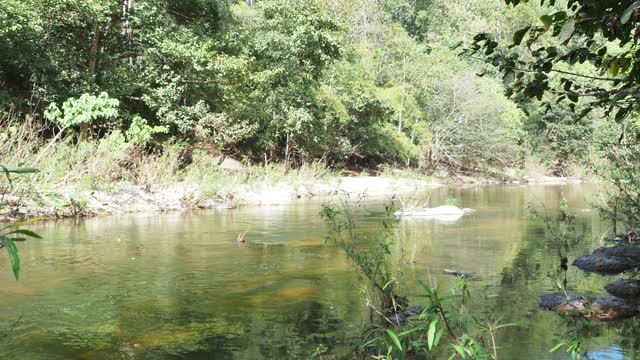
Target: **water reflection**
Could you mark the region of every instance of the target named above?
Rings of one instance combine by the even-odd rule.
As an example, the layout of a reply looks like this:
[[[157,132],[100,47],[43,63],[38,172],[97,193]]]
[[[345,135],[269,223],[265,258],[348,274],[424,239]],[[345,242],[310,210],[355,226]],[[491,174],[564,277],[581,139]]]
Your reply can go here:
[[[365,317],[360,289],[363,284],[342,252],[324,244],[325,228],[318,214],[320,204],[312,202],[283,206],[214,211],[119,216],[42,224],[38,230],[46,240],[26,242],[21,248],[24,269],[20,282],[13,281],[8,271],[3,272],[0,324],[9,324],[21,314],[25,316],[8,340],[0,343],[0,358],[33,359],[224,359],[228,358],[263,359],[307,358],[317,350],[333,356],[350,352],[350,339],[358,334]],[[566,353],[548,353],[564,329],[556,315],[537,309],[538,295],[554,288],[548,273],[559,266],[556,250],[545,243],[542,223],[527,218],[528,203],[554,210],[559,205],[562,191],[573,208],[589,209],[589,186],[568,186],[503,186],[442,189],[432,192],[427,206],[438,206],[453,198],[458,206],[477,210],[453,222],[414,219],[398,222],[402,251],[396,251],[398,262],[404,258],[406,287],[411,292],[418,282],[432,276],[444,287],[454,280],[442,274],[444,268],[476,273],[480,278],[472,283],[473,305],[488,317],[500,317],[502,322],[519,324],[501,335],[501,359],[567,359]],[[636,339],[640,331],[634,319],[622,323],[597,326],[590,357],[596,359],[633,359],[640,344]],[[570,260],[598,246],[604,227],[594,212],[577,211],[578,235],[570,244]],[[602,293],[602,286],[616,279],[588,276],[570,266],[567,280],[576,290]],[[382,201],[371,201],[360,219],[374,226],[383,212]],[[246,245],[236,243],[237,237],[246,231]]]

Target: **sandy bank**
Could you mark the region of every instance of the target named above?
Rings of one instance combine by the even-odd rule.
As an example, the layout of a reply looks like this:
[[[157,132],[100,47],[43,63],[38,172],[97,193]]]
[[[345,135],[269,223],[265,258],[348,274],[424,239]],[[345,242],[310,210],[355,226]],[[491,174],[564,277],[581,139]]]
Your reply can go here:
[[[137,212],[152,212],[202,208],[230,208],[248,205],[260,206],[288,204],[295,201],[314,198],[324,199],[340,193],[355,195],[364,194],[370,197],[378,197],[430,189],[442,186],[438,183],[420,180],[379,177],[343,177],[327,180],[319,180],[303,182],[298,184],[281,183],[271,184],[267,183],[238,186],[222,198],[206,198],[197,186],[180,185],[158,188],[153,187],[147,188],[127,183],[118,184],[110,191],[77,191],[71,187],[59,189],[54,196],[38,194],[37,199],[22,199],[7,196],[4,200],[7,205],[0,214],[0,218],[7,220],[19,218],[57,218],[81,216],[91,216]]]

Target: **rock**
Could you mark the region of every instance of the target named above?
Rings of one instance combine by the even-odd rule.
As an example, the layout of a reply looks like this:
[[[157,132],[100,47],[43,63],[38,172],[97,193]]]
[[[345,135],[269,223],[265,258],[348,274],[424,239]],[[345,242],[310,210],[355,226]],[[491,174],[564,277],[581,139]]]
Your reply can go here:
[[[223,170],[232,171],[244,171],[245,169],[244,165],[238,161],[234,159],[229,157],[225,157],[219,165],[219,168]]]
[[[395,312],[391,312],[386,315],[388,321],[384,320],[389,324],[389,320],[393,326],[403,326],[407,324],[408,318],[420,315],[424,311],[425,307],[421,305],[409,306],[405,311],[396,313]]]
[[[475,278],[475,273],[470,273],[461,271],[445,269],[443,271],[444,274],[457,276],[468,279]]]
[[[404,210],[395,212],[394,215],[397,217],[417,217],[442,221],[449,222],[457,221],[459,219],[464,215],[473,212],[474,210],[466,208],[465,209],[461,209],[455,206],[438,206],[440,207],[409,210]]]
[[[640,259],[634,259],[626,257],[609,256],[600,254],[587,254],[589,255],[584,255],[576,259],[572,264],[585,271],[594,272],[607,275],[615,275],[635,268],[640,267]]]
[[[640,246],[628,245],[618,245],[611,247],[601,247],[595,250],[592,254],[600,255],[620,257],[626,257],[640,260]]]
[[[407,308],[404,313],[405,316],[408,317],[420,315],[425,309],[425,307],[421,305],[415,305]]]
[[[614,282],[606,286],[605,289],[610,294],[620,298],[636,298],[640,297],[640,280],[624,279],[619,279]]]
[[[403,326],[407,324],[407,318],[404,314],[400,313],[392,313],[387,317],[391,324],[395,326]]]
[[[572,312],[577,312],[592,320],[610,321],[628,318],[638,314],[638,310],[624,301],[615,297],[605,296],[596,296],[584,295],[573,291],[569,291],[565,294],[564,292],[557,292],[543,295],[540,297],[539,306],[544,309],[554,311],[562,315],[569,314]]]

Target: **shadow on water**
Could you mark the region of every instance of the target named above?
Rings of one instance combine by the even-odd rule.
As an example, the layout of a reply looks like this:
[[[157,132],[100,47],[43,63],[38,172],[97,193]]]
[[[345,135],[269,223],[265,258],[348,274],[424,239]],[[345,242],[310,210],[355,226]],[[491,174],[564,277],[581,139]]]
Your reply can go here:
[[[0,313],[0,328],[23,314],[23,319],[6,341],[0,342],[0,358],[33,359],[305,359],[318,352],[330,358],[350,352],[351,339],[358,335],[365,317],[361,295],[362,282],[342,252],[324,244],[325,228],[318,214],[320,204],[311,202],[282,207],[244,208],[239,210],[118,216],[71,222],[48,222],[37,228],[45,240],[26,242],[21,249],[24,271],[19,283],[4,277]],[[577,237],[570,243],[570,260],[598,246],[604,227],[596,213],[589,211],[590,186],[500,186],[434,190],[429,200],[432,207],[451,201],[477,211],[450,223],[417,219],[399,221],[401,251],[397,251],[397,261],[404,260],[407,293],[418,283],[432,276],[444,287],[455,280],[441,273],[445,268],[477,273],[479,279],[472,282],[473,306],[488,317],[499,317],[503,323],[518,323],[499,339],[501,359],[567,359],[566,354],[548,352],[557,342],[561,324],[553,314],[537,309],[538,295],[554,289],[549,273],[558,267],[557,251],[544,240],[544,225],[526,216],[529,202],[554,210],[558,207],[564,192],[577,217]],[[593,359],[638,359],[640,329],[633,318],[622,323],[598,325],[590,352]],[[602,293],[608,279],[587,275],[570,266],[567,274],[569,283],[575,290]],[[371,224],[371,232],[383,212],[382,201],[372,201],[360,220]],[[238,244],[237,237],[246,231],[246,244]]]

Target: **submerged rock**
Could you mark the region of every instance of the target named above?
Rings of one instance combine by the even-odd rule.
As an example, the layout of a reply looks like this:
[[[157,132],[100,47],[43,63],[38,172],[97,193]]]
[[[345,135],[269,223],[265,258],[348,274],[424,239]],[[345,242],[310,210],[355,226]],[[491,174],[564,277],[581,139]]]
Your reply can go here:
[[[594,272],[607,275],[613,275],[621,273],[625,271],[640,267],[640,259],[634,259],[626,257],[610,256],[602,254],[587,254],[576,259],[573,263],[573,265],[585,271]]]
[[[605,289],[610,294],[620,298],[640,298],[640,280],[624,279],[619,279],[614,282],[606,286]]]
[[[638,310],[621,299],[609,296],[593,296],[581,294],[572,290],[567,292],[557,292],[543,295],[540,297],[539,306],[544,309],[554,311],[562,315],[577,312],[592,320],[610,321],[628,318],[638,314]]]

